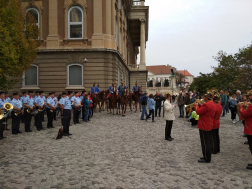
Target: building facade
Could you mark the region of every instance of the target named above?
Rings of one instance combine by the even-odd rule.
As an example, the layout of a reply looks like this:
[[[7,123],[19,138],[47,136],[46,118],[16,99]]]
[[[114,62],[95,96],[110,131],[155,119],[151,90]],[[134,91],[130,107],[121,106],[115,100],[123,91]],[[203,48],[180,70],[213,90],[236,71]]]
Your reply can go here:
[[[144,5],[144,0],[22,0],[22,9],[27,13],[32,14],[37,21],[37,25],[40,31],[39,38],[41,42],[37,58],[28,70],[24,73],[22,81],[16,84],[14,90],[26,90],[31,89],[35,90],[54,91],[57,93],[67,90],[71,90],[80,91],[84,89],[89,91],[94,82],[100,84],[101,90],[107,89],[114,81],[118,86],[122,80],[127,86],[131,87],[136,79],[145,90],[146,85],[147,75],[145,59],[145,49],[148,38],[148,27],[149,7]],[[140,51],[140,65],[137,65],[136,58]]]

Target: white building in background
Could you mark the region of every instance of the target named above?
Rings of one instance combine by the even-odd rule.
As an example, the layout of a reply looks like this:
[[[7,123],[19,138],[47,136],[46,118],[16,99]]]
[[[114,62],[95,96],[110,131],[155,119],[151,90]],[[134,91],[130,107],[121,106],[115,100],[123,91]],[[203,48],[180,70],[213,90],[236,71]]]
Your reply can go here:
[[[153,86],[156,86],[156,83],[160,83],[162,88],[163,86],[164,88],[164,83],[165,79],[168,79],[169,81],[169,85],[171,85],[171,74],[172,74],[171,70],[172,68],[174,72],[178,72],[185,76],[185,80],[186,81],[182,80],[184,83],[183,83],[178,87],[183,87],[185,83],[186,86],[191,85],[192,81],[193,83],[194,76],[191,74],[186,70],[178,70],[170,65],[156,65],[154,66],[146,66],[146,68],[148,71],[148,82],[152,80],[153,82]]]

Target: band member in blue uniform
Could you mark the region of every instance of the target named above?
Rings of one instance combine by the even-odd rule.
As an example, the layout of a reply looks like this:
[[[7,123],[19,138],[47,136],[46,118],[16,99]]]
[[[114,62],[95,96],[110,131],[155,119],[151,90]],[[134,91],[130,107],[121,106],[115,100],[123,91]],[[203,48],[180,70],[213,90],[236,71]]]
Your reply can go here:
[[[109,93],[108,98],[112,97],[111,96],[115,91],[114,92],[115,85],[114,87],[114,83],[113,81],[111,86],[109,86]]]
[[[98,82],[96,89],[95,87],[95,92],[96,96],[100,91],[100,87],[99,89],[100,86]]]
[[[55,107],[58,103],[58,99],[55,95],[53,99],[55,103]],[[55,109],[53,112],[53,118],[56,122],[56,116],[57,112]],[[56,109],[59,107],[57,105]]]
[[[68,91],[68,96],[66,96],[63,103],[64,107],[63,114],[64,119],[63,124],[63,128],[64,136],[68,136],[72,134],[69,133],[69,129],[71,118],[71,111],[72,107],[71,106],[71,102],[70,100],[73,95],[73,92],[72,91]]]
[[[118,98],[120,98],[124,90],[124,89],[128,88],[124,85],[123,81],[121,81],[121,84],[118,88]]]
[[[33,94],[33,91],[29,90],[31,91],[28,91],[28,94],[24,100],[24,109],[25,125],[25,132],[31,132],[31,122],[32,116],[31,111],[33,110],[34,106],[34,99],[32,98]],[[29,111],[31,112],[28,112]]]
[[[22,93],[22,97],[21,95],[20,100],[22,103],[22,107],[24,107],[24,99],[26,98],[27,94],[26,90],[25,92],[24,90]],[[24,123],[25,123],[25,119],[24,115],[21,115],[21,122]]]
[[[34,105],[35,105],[36,100],[39,96],[39,91],[34,92],[37,94],[33,97]],[[37,118],[38,117],[37,114],[35,115],[34,116],[34,126],[38,127],[37,126],[37,121],[38,123]],[[36,107],[35,106],[35,108],[36,108]]]
[[[42,117],[44,114],[43,115],[44,106],[45,102],[43,96],[43,91],[39,91],[39,96],[36,98],[35,105],[38,109],[39,110],[37,116],[37,121],[36,126],[38,131],[44,130],[43,126],[42,125]]]
[[[83,104],[84,100],[83,102],[85,96],[86,90],[83,90],[81,95],[80,98],[82,106],[81,117],[83,120],[84,116],[84,108]]]
[[[52,112],[56,111],[55,103],[54,99],[55,95],[55,92],[50,92],[49,95],[48,99],[47,97],[47,102],[46,109],[48,121],[47,126],[47,128],[54,128],[53,123],[53,115],[54,113]]]
[[[11,103],[13,106],[13,111],[11,112],[12,120],[12,134],[15,134],[22,133],[19,129],[20,125],[20,121],[22,113],[19,112],[21,112],[23,107],[22,108],[22,103],[19,99],[19,97],[18,93],[13,93],[13,101],[12,99]],[[18,115],[15,115],[16,114]]]
[[[42,112],[42,121],[46,121],[44,119],[44,117],[46,109],[44,107],[44,110]],[[46,98],[44,92],[43,95],[44,104],[46,104]]]
[[[59,101],[59,105],[61,109],[61,117],[60,115],[61,119],[61,123],[63,127],[63,116],[64,104],[64,100],[66,96],[66,92],[62,92],[62,96],[60,100]]]
[[[92,98],[95,97],[95,90],[96,86],[95,88],[95,83],[93,83],[93,87],[91,87],[91,96]]]
[[[11,99],[10,99],[8,91],[6,91],[5,94],[5,98],[4,99],[5,103],[11,103]]]
[[[73,120],[74,124],[78,123],[79,125],[79,118],[81,107],[81,101],[79,95],[79,93],[77,92],[75,92],[75,97],[74,95],[71,99],[73,106]]]
[[[0,111],[1,109],[4,113],[5,111],[4,105],[4,101],[5,93],[3,91],[0,91]],[[3,129],[4,131],[3,124],[4,118],[2,119],[0,119],[0,140],[4,139],[5,137],[3,135]]]

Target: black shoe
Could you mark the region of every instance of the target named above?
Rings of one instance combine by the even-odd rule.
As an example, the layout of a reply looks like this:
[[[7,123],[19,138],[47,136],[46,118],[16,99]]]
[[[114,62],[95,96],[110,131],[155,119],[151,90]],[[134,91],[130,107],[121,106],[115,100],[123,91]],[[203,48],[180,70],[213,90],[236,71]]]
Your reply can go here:
[[[170,137],[173,141],[175,139],[171,137]]]
[[[139,119],[142,120],[146,120],[144,119]]]
[[[244,144],[249,144],[248,141],[245,141]]]
[[[20,131],[18,131],[18,133],[23,133]]]
[[[252,166],[252,164],[248,164],[248,166]]]
[[[6,128],[5,130],[11,130],[7,128]]]
[[[153,119],[152,122],[155,122]]]
[[[246,169],[248,169],[252,170],[252,166],[247,166]]]
[[[41,131],[41,129],[36,129],[39,131]]]
[[[62,134],[65,136],[68,136],[68,134],[66,133]]]
[[[32,132],[32,130],[27,131],[30,132]]]
[[[52,128],[49,126],[47,126],[47,128]]]
[[[247,137],[246,133],[245,135],[244,133],[243,137]]]
[[[70,133],[68,133],[68,135],[73,135]]]
[[[52,128],[56,128],[53,126],[49,127]]]
[[[217,154],[217,152],[211,152],[211,154]]]
[[[205,159],[199,159],[198,162],[201,163],[210,163],[210,161],[206,161]]]
[[[204,160],[206,158],[202,157],[200,159]]]
[[[166,139],[169,141],[170,141],[174,140],[171,138]]]
[[[46,129],[42,127],[41,130],[45,130]]]

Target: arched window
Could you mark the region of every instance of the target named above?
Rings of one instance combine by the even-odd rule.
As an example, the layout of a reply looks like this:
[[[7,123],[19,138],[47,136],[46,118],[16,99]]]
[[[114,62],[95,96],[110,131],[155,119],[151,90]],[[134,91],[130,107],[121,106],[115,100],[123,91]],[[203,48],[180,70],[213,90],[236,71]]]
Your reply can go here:
[[[68,65],[67,71],[68,75],[68,86],[75,87],[82,87],[83,85],[83,66],[79,64],[70,64],[72,65]]]
[[[37,87],[38,85],[38,67],[39,66],[35,65],[32,64],[29,69],[29,70],[26,71],[23,75],[23,87],[27,86],[32,87]]]
[[[38,28],[39,26],[39,13],[37,9],[33,8],[29,8],[28,10],[27,8],[26,15],[28,13],[33,16],[36,21],[38,22],[36,24]]]
[[[83,39],[84,33],[84,26],[83,11],[80,7],[76,6],[74,6],[70,8],[68,12],[68,38],[71,39]]]

